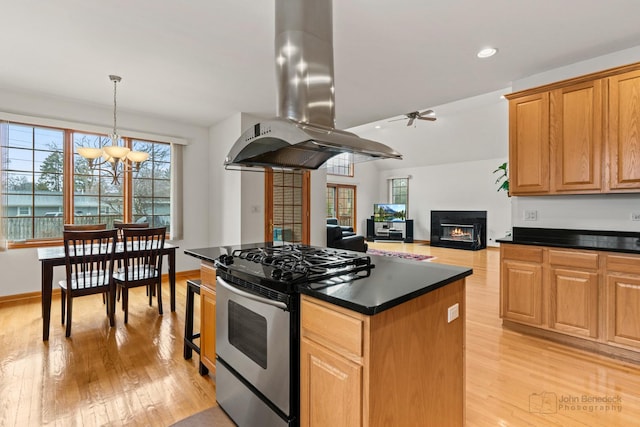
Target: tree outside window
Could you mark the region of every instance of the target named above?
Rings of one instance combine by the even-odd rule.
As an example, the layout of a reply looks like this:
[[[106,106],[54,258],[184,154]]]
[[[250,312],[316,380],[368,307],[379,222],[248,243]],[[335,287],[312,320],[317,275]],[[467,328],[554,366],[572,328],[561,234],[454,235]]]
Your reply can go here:
[[[5,123],[0,128],[0,137],[3,163],[2,168],[2,223],[6,239],[14,245],[61,238],[64,223],[89,224],[105,223],[112,228],[114,220],[149,222],[151,226],[170,226],[170,175],[171,149],[170,144],[124,138],[124,143],[136,150],[149,152],[150,158],[141,165],[140,171],[123,173],[120,178],[120,184],[114,183],[111,165],[106,163],[91,169],[87,161],[76,153],[79,146],[91,146],[100,147],[112,142],[106,135],[91,134],[67,129],[50,128],[25,124]]]

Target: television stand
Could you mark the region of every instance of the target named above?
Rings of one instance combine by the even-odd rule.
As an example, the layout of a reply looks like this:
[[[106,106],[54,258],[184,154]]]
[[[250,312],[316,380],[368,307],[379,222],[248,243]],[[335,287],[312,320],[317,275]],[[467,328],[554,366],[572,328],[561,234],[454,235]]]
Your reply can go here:
[[[409,243],[413,243],[413,220],[408,220],[400,222],[396,221],[387,223],[383,222],[374,222],[373,219],[367,219],[367,241],[374,241],[378,240],[383,241],[393,241]]]

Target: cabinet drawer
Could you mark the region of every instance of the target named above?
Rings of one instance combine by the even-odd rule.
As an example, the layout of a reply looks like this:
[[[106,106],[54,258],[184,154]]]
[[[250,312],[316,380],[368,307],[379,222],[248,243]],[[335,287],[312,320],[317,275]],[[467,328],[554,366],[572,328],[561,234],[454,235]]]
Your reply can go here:
[[[502,257],[505,259],[525,261],[541,263],[543,260],[543,249],[539,247],[531,246],[518,245],[508,244],[501,244]]]
[[[607,271],[615,271],[634,274],[640,274],[640,256],[624,255],[607,255]]]
[[[589,253],[572,251],[549,249],[549,264],[554,265],[574,267],[598,270],[598,253]]]
[[[201,282],[201,286],[205,286],[214,291],[215,291],[216,277],[216,270],[214,266],[210,263],[202,262],[200,269]]]
[[[363,355],[363,322],[362,320],[320,305],[303,298],[301,310],[301,323],[302,335],[312,339],[319,338],[329,345],[338,347],[337,352],[341,349],[352,355],[360,357]]]

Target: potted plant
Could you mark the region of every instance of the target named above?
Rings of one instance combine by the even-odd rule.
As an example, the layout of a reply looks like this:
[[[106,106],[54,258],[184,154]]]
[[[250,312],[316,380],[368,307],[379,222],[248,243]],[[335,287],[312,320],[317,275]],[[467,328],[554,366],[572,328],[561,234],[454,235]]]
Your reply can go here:
[[[499,173],[498,177],[495,182],[496,184],[500,184],[497,191],[505,190],[508,194],[509,190],[509,183],[508,168],[508,164],[509,163],[505,162],[492,172],[495,173]]]

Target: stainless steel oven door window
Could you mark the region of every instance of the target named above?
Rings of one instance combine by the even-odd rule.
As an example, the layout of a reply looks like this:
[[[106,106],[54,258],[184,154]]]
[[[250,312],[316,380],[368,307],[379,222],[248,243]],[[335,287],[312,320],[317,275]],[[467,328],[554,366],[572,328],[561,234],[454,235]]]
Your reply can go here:
[[[270,400],[286,414],[290,413],[289,403],[290,367],[290,312],[285,310],[286,306],[282,303],[249,293],[230,284],[220,277],[217,277],[216,298],[216,345],[217,355]]]

